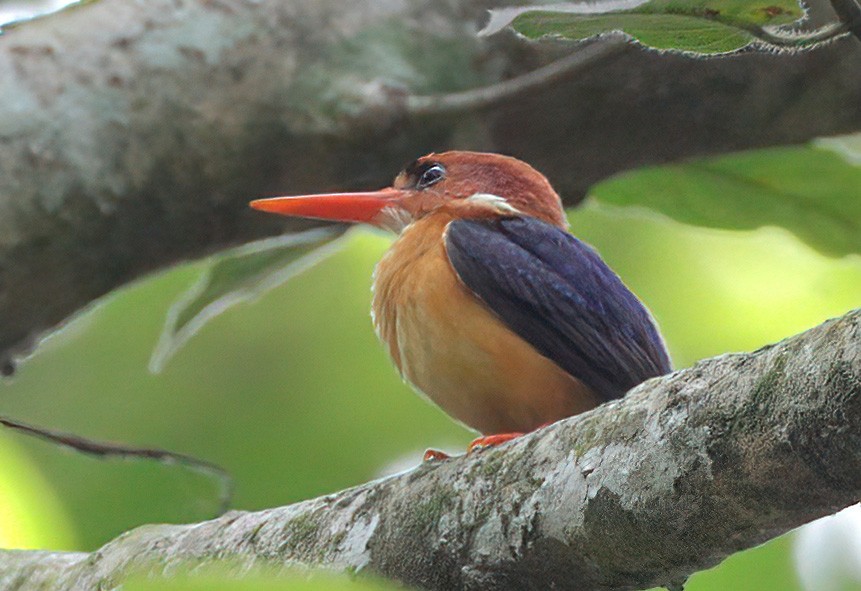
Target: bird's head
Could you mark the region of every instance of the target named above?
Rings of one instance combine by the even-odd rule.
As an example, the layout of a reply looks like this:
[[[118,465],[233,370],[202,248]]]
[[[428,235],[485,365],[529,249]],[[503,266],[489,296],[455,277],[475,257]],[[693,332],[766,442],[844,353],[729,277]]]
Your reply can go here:
[[[442,209],[449,211],[454,217],[473,218],[490,217],[531,216],[563,228],[568,226],[559,197],[545,177],[529,165],[514,158],[497,154],[459,151],[426,155],[409,164],[396,177],[392,186],[377,191],[353,193],[340,193],[259,199],[250,203],[254,209],[285,215],[348,222],[363,222],[398,232],[412,222]]]

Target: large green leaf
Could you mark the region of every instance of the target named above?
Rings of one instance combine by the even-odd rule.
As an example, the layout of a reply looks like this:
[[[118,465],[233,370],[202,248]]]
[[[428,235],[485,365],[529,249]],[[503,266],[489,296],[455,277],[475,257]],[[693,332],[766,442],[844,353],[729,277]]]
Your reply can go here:
[[[617,205],[646,207],[686,223],[729,229],[749,229],[768,225],[786,228],[822,252],[839,256],[861,252],[861,166],[853,164],[851,148],[856,139],[849,137],[823,141],[807,146],[764,149],[678,164],[646,168],[622,174],[600,183],[591,189],[591,195],[601,201]]]
[[[705,55],[727,53],[739,50],[755,42],[785,46],[804,45],[805,37],[782,38],[762,28],[788,24],[802,18],[805,13],[796,0],[751,1],[743,0],[631,0],[616,1],[604,0],[596,2],[566,3],[543,10],[522,9],[518,12],[510,12],[512,27],[522,35],[534,39],[549,36],[570,40],[581,40],[611,31],[622,31],[647,46],[664,50],[673,50]]]
[[[238,248],[216,257],[199,282],[177,300],[169,312],[164,329],[150,362],[150,370],[156,373],[160,372],[169,359],[207,322],[235,304],[254,298],[279,285],[332,252],[332,248],[323,248],[344,232],[343,227],[328,227],[258,241]]]

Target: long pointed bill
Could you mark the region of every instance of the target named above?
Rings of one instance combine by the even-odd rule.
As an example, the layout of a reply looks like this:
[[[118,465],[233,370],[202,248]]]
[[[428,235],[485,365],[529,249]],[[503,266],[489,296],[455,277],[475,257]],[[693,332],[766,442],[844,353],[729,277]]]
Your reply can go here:
[[[397,205],[400,198],[404,197],[404,191],[392,188],[386,188],[378,191],[349,193],[326,194],[260,199],[250,202],[251,207],[258,210],[289,216],[306,217],[333,221],[373,223],[382,210],[388,206]]]

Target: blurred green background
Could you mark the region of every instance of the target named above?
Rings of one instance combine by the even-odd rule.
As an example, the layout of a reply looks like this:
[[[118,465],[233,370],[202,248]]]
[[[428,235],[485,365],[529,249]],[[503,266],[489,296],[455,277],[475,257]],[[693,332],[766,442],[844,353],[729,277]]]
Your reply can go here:
[[[182,266],[136,284],[108,298],[44,343],[11,381],[2,384],[0,414],[91,437],[161,447],[204,458],[226,467],[236,478],[235,508],[256,509],[280,505],[341,489],[417,463],[426,446],[461,451],[473,435],[402,385],[373,333],[368,313],[372,268],[391,240],[385,235],[358,228],[346,237],[344,249],[253,303],[237,306],[204,327],[158,376],[149,374],[146,367],[172,302],[198,278],[206,262]],[[615,208],[591,202],[570,214],[573,232],[593,245],[657,316],[678,368],[723,352],[750,350],[799,332],[861,304],[861,256],[834,259],[821,256],[785,231],[771,228],[743,232],[697,229],[633,208]],[[4,546],[92,550],[128,528],[147,522],[194,522],[213,516],[217,504],[215,483],[186,469],[138,461],[100,461],[0,431],[0,541]],[[688,590],[800,590],[793,567],[790,535],[736,556],[712,570],[694,576]]]

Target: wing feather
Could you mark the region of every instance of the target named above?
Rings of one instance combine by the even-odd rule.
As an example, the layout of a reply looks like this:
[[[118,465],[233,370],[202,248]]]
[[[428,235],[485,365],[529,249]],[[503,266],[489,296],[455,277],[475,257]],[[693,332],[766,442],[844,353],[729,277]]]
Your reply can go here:
[[[671,371],[669,356],[651,315],[593,249],[567,232],[534,218],[519,217],[488,220],[455,220],[446,229],[446,249],[450,262],[463,283],[473,292],[513,331],[570,374],[582,381],[605,399],[617,398],[642,381]]]

